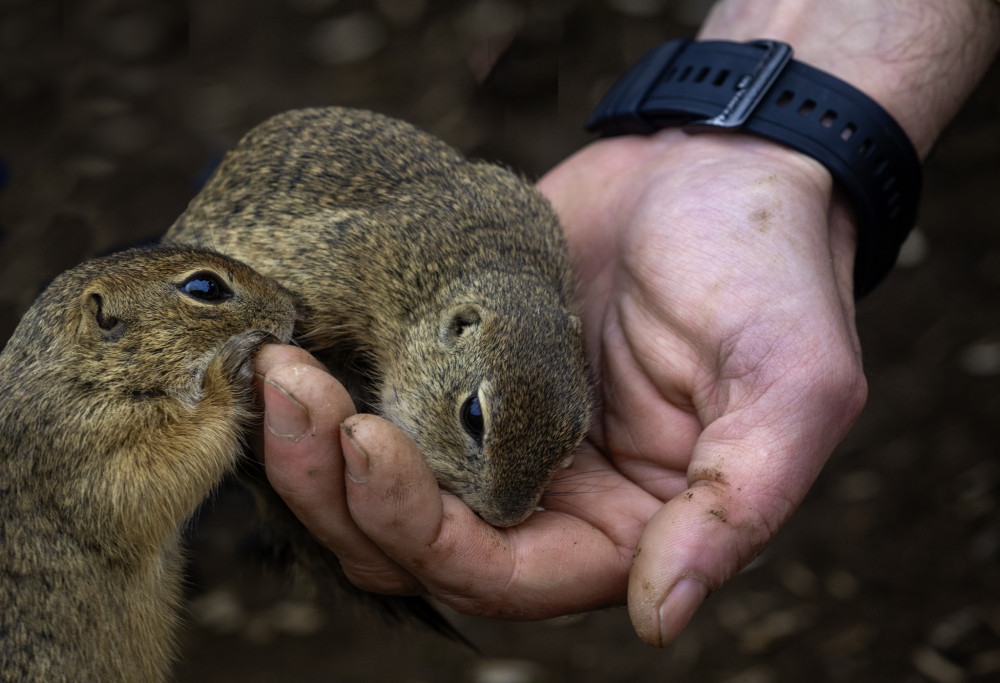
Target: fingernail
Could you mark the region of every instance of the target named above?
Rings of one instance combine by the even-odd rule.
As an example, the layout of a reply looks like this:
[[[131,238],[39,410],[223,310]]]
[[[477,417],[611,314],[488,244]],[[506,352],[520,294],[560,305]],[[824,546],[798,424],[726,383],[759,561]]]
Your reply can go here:
[[[311,430],[311,423],[308,410],[282,387],[271,379],[264,377],[264,386],[265,424],[269,432],[281,439],[292,442],[297,442],[306,436]]]
[[[673,642],[688,623],[708,595],[708,588],[702,583],[692,578],[682,578],[674,586],[660,606],[659,611],[661,646],[666,646]]]
[[[345,462],[345,468],[347,476],[353,481],[357,483],[364,483],[368,481],[370,470],[370,463],[367,454],[361,446],[355,441],[353,431],[351,426],[347,424],[341,424],[342,433],[347,437],[350,445],[343,449],[343,455]]]

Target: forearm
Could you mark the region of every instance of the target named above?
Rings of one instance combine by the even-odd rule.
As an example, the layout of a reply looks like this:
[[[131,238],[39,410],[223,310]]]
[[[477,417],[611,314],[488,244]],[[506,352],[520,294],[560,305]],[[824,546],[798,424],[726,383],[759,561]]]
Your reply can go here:
[[[722,0],[716,4],[698,36],[702,39],[748,40],[766,38],[784,41],[793,46],[796,58],[845,80],[878,101],[907,132],[922,159],[926,157],[938,136],[977,84],[1000,46],[1000,3],[993,0],[849,0],[834,2],[814,2],[807,0]]]

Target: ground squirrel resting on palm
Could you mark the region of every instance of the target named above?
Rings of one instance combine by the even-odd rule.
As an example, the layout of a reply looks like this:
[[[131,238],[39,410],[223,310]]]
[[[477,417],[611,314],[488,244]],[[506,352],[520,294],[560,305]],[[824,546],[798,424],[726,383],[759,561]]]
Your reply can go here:
[[[276,528],[310,570],[338,574],[337,560],[313,541],[255,472],[256,460],[240,458],[253,404],[252,357],[264,342],[297,340],[318,355],[351,390],[358,404],[391,418],[415,440],[439,481],[492,525],[512,526],[530,515],[559,466],[570,459],[589,426],[592,399],[566,246],[553,210],[523,178],[495,165],[469,161],[440,141],[407,124],[368,112],[335,108],[294,111],[275,117],[248,133],[165,237],[166,246],[131,250],[85,263],[56,278],[29,310],[0,356],[0,605],[0,679],[162,680],[170,671],[180,592],[182,526],[225,474],[237,470],[279,519]],[[404,597],[382,600],[389,615],[410,612],[441,631],[454,633],[421,599]]]
[[[276,279],[302,299],[304,322],[296,337],[346,383],[360,408],[374,410],[393,420],[416,442],[442,487],[456,494],[491,525],[510,527],[532,513],[552,476],[571,456],[588,429],[593,402],[579,321],[572,302],[574,286],[567,247],[553,209],[537,190],[521,177],[497,165],[469,160],[440,140],[404,122],[362,110],[317,107],[283,113],[256,127],[230,152],[204,188],[168,232],[166,241],[217,249]]]

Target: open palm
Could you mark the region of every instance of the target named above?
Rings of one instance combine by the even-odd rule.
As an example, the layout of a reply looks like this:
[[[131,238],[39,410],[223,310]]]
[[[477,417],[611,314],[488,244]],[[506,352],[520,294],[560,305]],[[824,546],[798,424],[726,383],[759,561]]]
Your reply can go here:
[[[592,144],[551,171],[538,185],[559,212],[577,265],[588,352],[598,377],[599,409],[591,435],[574,464],[557,479],[539,512],[514,529],[496,530],[482,522],[456,498],[440,491],[412,443],[385,419],[355,414],[343,390],[300,350],[269,346],[258,360],[270,428],[265,435],[268,475],[273,485],[317,537],[338,554],[348,576],[361,588],[386,593],[429,593],[462,612],[508,618],[542,618],[618,603],[627,598],[638,635],[654,645],[671,641],[707,594],[755,556],[792,512],[860,410],[865,396],[850,287],[854,243],[850,218],[833,198],[829,175],[815,162],[773,144],[748,138],[665,131],[654,136],[611,139]]]

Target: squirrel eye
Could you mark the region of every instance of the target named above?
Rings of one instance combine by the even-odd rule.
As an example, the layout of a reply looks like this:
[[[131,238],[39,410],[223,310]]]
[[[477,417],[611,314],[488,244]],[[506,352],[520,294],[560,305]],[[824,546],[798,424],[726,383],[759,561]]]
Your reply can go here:
[[[181,291],[192,298],[209,303],[217,303],[231,298],[233,294],[229,287],[214,274],[205,272],[192,275],[178,286]]]
[[[463,427],[470,436],[475,440],[477,444],[482,445],[482,441],[485,428],[483,414],[478,395],[472,394],[463,404],[460,411],[460,418]]]

